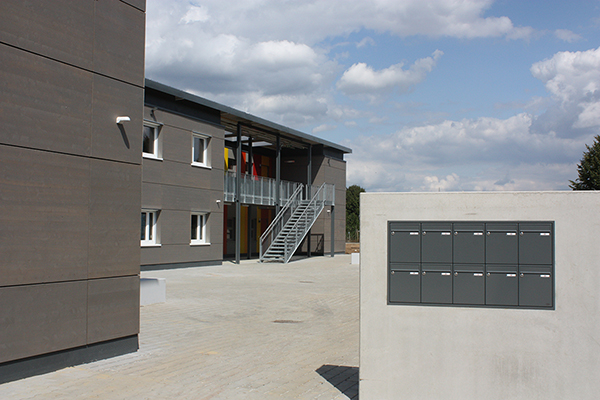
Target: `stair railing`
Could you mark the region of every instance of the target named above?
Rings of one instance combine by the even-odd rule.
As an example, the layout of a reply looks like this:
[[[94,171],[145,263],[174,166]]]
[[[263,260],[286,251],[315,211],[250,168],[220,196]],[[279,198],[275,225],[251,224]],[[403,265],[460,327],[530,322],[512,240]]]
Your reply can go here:
[[[288,232],[285,242],[284,255],[284,263],[287,263],[291,258],[308,232],[311,228],[324,207],[325,199],[326,194],[324,188],[326,184],[324,183],[319,188],[316,193],[313,194],[312,198],[306,208]]]
[[[262,263],[264,255],[272,243],[302,200],[303,185],[299,184],[284,206],[282,208],[273,221],[261,236],[259,248],[259,258]]]

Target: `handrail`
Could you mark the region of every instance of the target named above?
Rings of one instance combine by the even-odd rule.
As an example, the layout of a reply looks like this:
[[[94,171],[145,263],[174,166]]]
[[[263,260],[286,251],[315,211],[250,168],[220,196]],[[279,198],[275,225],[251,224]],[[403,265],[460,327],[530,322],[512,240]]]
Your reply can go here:
[[[272,222],[261,236],[259,244],[259,257],[260,261],[263,261],[264,252],[263,249],[263,244],[269,236],[273,237],[272,236],[274,228],[279,226],[280,222],[284,216],[294,203],[298,203],[297,199],[302,193],[303,185],[300,183],[294,192]],[[290,215],[294,213],[292,208]],[[270,241],[273,243],[273,240]]]
[[[298,247],[300,243],[299,238],[302,238],[307,231],[311,228],[315,221],[313,208],[315,208],[315,204],[318,196],[322,193],[324,188],[326,184],[324,182],[319,188],[317,192],[313,196],[306,208],[302,213],[298,219],[294,224],[290,230],[290,234],[295,231],[294,245],[290,247],[292,249],[290,251],[287,246],[284,249],[284,262],[287,263],[294,253]],[[300,232],[297,227],[301,221],[305,223],[307,222],[307,216],[308,212],[313,212],[313,220],[310,225],[306,224],[304,229]],[[324,208],[324,204],[325,200],[323,199],[320,205],[319,213]]]
[[[292,195],[269,226],[261,236],[261,242],[268,235],[276,224],[282,217],[285,212],[290,206],[292,202],[298,195],[301,191],[303,186],[304,185],[300,184]]]

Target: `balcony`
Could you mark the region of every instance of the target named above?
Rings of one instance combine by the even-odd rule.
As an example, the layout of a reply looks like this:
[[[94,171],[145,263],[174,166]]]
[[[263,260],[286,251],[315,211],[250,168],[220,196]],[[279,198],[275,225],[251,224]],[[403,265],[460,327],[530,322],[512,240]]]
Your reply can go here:
[[[277,182],[275,179],[245,174],[241,174],[241,185],[240,202],[244,204],[271,206],[276,206],[276,194]],[[236,198],[235,199],[237,172],[226,171],[224,181],[224,202],[234,202]],[[285,205],[292,196],[301,183],[281,180],[279,184],[279,205]],[[321,195],[326,205],[335,205],[335,185],[331,184],[325,184]],[[317,193],[319,186],[311,186],[311,193]],[[307,193],[304,193],[304,199],[310,199]]]

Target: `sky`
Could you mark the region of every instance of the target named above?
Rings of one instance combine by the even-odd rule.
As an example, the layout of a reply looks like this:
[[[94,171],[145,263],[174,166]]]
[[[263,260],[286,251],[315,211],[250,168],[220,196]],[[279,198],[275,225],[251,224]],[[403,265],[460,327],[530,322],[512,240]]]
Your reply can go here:
[[[146,77],[353,149],[347,156],[347,186],[358,184],[369,192],[539,190],[569,190],[569,180],[577,179],[577,166],[586,148],[600,132],[600,0],[258,0],[147,0]]]

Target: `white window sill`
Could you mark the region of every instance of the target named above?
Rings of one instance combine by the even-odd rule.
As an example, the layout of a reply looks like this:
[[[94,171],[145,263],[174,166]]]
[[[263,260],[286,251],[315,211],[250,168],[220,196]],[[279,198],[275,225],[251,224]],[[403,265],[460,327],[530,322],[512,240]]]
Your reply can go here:
[[[143,153],[143,158],[149,159],[153,159],[159,161],[163,161],[163,158],[155,156],[155,155],[148,153]]]
[[[159,243],[143,243],[142,241],[141,246],[142,247],[161,247],[161,244]]]
[[[211,244],[208,242],[196,242],[192,241],[191,243],[190,241],[190,246],[208,246]]]
[[[193,162],[192,161],[191,166],[200,168],[209,169],[209,170],[212,169],[210,166],[204,164]]]

